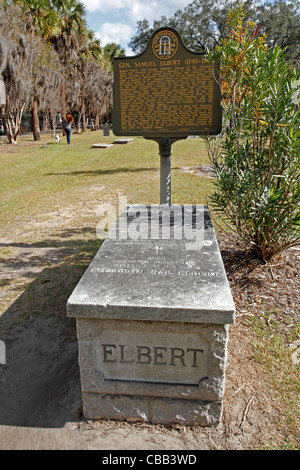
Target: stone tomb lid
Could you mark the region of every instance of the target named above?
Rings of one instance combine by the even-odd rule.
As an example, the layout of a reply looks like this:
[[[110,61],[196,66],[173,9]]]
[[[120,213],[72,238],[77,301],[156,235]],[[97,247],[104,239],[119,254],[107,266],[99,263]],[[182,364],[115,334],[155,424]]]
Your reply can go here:
[[[114,140],[114,144],[125,144],[132,143],[134,139],[130,138],[126,138],[122,139],[118,139]]]
[[[113,144],[103,143],[94,143],[96,144],[92,144],[92,148],[108,148],[113,147]]]
[[[165,206],[153,205],[149,206],[133,205],[124,210],[67,302],[67,316],[109,319],[230,324],[234,322],[235,308],[208,209],[204,206]]]

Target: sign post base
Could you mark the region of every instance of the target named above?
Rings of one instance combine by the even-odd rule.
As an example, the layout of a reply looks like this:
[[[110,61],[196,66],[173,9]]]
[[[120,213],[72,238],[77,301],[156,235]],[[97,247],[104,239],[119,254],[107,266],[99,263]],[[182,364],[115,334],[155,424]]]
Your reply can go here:
[[[178,140],[184,139],[187,137],[145,137],[146,139],[150,139],[155,141],[159,144],[160,164],[160,204],[167,204],[169,207],[171,204],[171,150],[172,144]]]

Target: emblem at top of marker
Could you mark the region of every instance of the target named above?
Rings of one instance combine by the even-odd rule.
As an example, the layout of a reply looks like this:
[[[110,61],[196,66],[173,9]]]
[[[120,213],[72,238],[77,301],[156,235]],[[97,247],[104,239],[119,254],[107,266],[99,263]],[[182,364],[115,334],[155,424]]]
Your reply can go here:
[[[178,39],[176,34],[172,31],[168,29],[165,29],[158,32],[154,37],[152,43],[152,49],[154,54],[158,59],[163,60],[169,59],[173,57],[176,53],[178,49]]]

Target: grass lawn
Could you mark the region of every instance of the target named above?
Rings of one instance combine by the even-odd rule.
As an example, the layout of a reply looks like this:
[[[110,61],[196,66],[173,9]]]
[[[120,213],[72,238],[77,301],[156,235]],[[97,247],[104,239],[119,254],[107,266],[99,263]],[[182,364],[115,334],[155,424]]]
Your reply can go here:
[[[93,149],[91,144],[102,142],[113,143],[115,136],[104,137],[102,133],[89,131],[85,134],[72,134],[70,146],[63,136],[60,143],[56,144],[50,135],[42,135],[42,141],[34,142],[31,135],[22,137],[19,145],[12,146],[0,141],[0,267],[0,339],[4,339],[11,329],[29,319],[54,317],[64,326],[63,335],[74,324],[66,316],[66,301],[101,244],[95,233],[98,221],[97,208],[102,204],[112,204],[119,211],[119,196],[126,197],[129,204],[158,204],[160,197],[160,160],[157,142],[137,137],[128,145],[115,145],[107,149]],[[260,437],[247,442],[247,432],[240,437],[231,430],[241,433],[241,429],[230,420],[225,438],[220,439],[220,445],[230,449],[231,437],[233,449],[238,440],[244,439],[242,448],[274,448],[295,449],[299,447],[299,363],[291,360],[291,353],[296,354],[297,340],[299,336],[299,325],[293,316],[285,316],[285,305],[271,314],[266,304],[253,313],[252,306],[259,293],[266,299],[269,294],[268,289],[259,291],[259,281],[263,285],[264,267],[251,270],[243,260],[235,266],[228,266],[232,276],[230,280],[234,294],[245,298],[247,312],[240,315],[235,326],[237,332],[249,340],[251,352],[246,354],[246,363],[231,361],[232,373],[229,367],[229,384],[237,377],[236,388],[232,396],[233,406],[245,387],[245,393],[242,397],[240,413],[252,411],[253,428],[257,411],[257,432]],[[208,157],[203,140],[199,138],[188,138],[172,145],[172,204],[207,204],[209,195],[214,189],[213,179],[185,170],[209,164]],[[259,369],[263,385],[250,382],[251,387],[264,387],[271,401],[270,407],[280,414],[280,419],[275,418],[270,429],[264,430],[260,418],[261,388],[248,392],[247,366],[254,370]],[[280,268],[275,266],[269,277],[273,290],[281,276]],[[229,260],[240,253],[237,246],[225,247],[224,253]],[[255,393],[256,405],[246,409],[247,401]],[[291,283],[298,280],[291,268]],[[257,272],[262,274],[262,282],[255,278]],[[251,291],[258,281],[254,296]],[[217,433],[212,436],[215,443],[218,437]],[[236,345],[244,349],[242,341]],[[228,420],[236,417],[227,415]]]
[[[115,136],[103,137],[102,132],[89,132],[86,134],[72,135],[71,145],[69,147],[63,137],[59,145],[47,135],[42,136],[42,142],[29,145],[33,137],[29,136],[22,139],[22,146],[9,146],[5,144],[0,145],[0,165],[1,183],[0,187],[1,209],[1,230],[15,218],[29,217],[42,211],[47,211],[56,204],[63,205],[78,202],[80,193],[89,185],[105,187],[105,199],[117,199],[119,194],[127,197],[128,203],[155,204],[159,203],[159,171],[160,159],[156,142],[137,137],[132,144],[124,145],[116,145],[107,149],[93,149],[91,144],[99,142],[113,143]],[[207,197],[212,188],[212,180],[185,173],[180,168],[187,166],[195,166],[208,163],[204,142],[196,137],[174,143],[172,147],[172,203],[185,204],[206,203]]]

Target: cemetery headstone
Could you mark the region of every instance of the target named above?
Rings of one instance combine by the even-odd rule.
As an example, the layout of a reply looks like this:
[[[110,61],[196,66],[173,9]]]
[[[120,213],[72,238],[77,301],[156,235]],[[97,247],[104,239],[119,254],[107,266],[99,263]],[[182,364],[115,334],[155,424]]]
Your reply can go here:
[[[109,136],[110,134],[110,127],[108,122],[106,122],[105,124],[104,122],[103,129],[103,135],[105,136]]]

